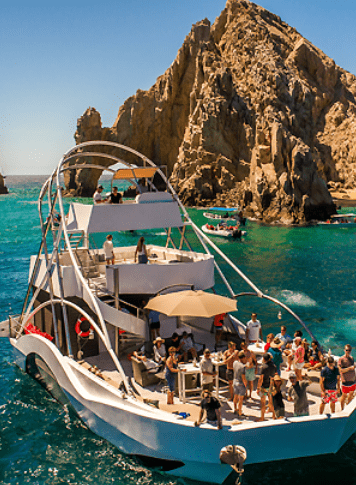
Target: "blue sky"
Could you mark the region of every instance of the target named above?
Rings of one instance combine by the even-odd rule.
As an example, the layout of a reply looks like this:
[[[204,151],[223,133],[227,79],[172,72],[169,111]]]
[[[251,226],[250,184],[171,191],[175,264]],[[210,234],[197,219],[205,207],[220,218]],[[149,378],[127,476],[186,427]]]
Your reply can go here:
[[[138,89],[148,89],[173,61],[192,24],[206,17],[213,23],[225,6],[225,0],[150,0],[107,0],[99,1],[85,0],[46,0],[6,1],[0,0],[0,166],[6,174],[50,174],[64,152],[75,144],[73,137],[77,120],[89,106],[95,107],[101,114],[104,126],[111,126],[122,103]],[[356,74],[356,28],[356,3],[352,0],[336,1],[322,0],[259,0],[258,4],[277,14],[332,58],[343,68]]]

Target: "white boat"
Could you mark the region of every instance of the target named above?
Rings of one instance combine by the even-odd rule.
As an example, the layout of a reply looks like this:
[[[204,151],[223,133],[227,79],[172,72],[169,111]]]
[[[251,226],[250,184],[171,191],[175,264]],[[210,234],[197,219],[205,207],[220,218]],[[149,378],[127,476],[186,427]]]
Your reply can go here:
[[[319,222],[320,225],[330,226],[331,225],[343,226],[352,227],[356,226],[356,214],[354,213],[348,213],[344,214],[338,214],[330,216],[330,217],[327,221]]]
[[[238,222],[242,225],[246,225],[246,218],[242,214],[242,213],[238,207],[233,208],[227,207],[211,207],[209,211],[203,213],[204,217],[210,220],[225,222]]]
[[[136,179],[135,168],[123,160],[109,154],[109,149],[136,156],[144,164],[165,176],[150,160],[132,149],[110,142],[85,142],[68,151],[42,188],[39,198],[39,211],[43,238],[38,255],[31,256],[29,285],[21,315],[13,315],[0,325],[0,336],[8,333],[15,360],[19,367],[40,381],[58,400],[71,405],[83,422],[95,433],[111,442],[125,453],[149,458],[171,474],[205,482],[222,483],[233,469],[220,459],[221,451],[237,446],[244,447],[247,453],[246,464],[257,463],[336,452],[356,430],[356,399],[334,415],[317,415],[321,396],[309,394],[313,410],[310,416],[295,418],[289,408],[286,419],[255,423],[254,408],[248,408],[249,417],[236,421],[217,379],[216,389],[223,404],[223,426],[221,430],[207,423],[195,428],[194,417],[199,411],[199,397],[194,394],[197,389],[185,388],[185,379],[181,371],[179,375],[179,397],[174,397],[174,405],[167,405],[164,384],[157,376],[154,386],[139,384],[139,377],[147,376],[136,361],[127,359],[130,351],[148,338],[148,323],[139,303],[159,293],[178,291],[189,286],[208,291],[214,287],[214,266],[226,285],[227,291],[233,299],[247,294],[236,295],[210,251],[215,251],[251,289],[250,295],[267,299],[283,308],[305,325],[288,307],[264,293],[194,224],[169,183],[167,192],[151,192],[139,194],[135,200],[116,205],[71,203],[67,214],[62,197],[61,177],[64,171],[80,168],[106,169],[99,165],[83,165],[76,161],[82,157],[99,157],[126,164],[131,170],[131,178]],[[163,247],[147,244],[149,264],[135,264],[134,257],[136,246],[114,247],[115,265],[105,265],[103,250],[95,247],[93,240],[97,233],[163,228],[167,229],[167,242]],[[214,318],[188,317],[161,318],[161,335],[165,338],[185,327],[193,329],[196,339],[210,346],[215,342],[210,330]],[[230,340],[244,335],[244,325],[233,315],[228,316],[224,325],[225,338]],[[193,232],[204,250],[198,253],[189,248],[189,232]],[[61,216],[60,226],[46,223],[45,208],[47,204],[50,218],[58,211]],[[193,401],[186,403],[188,389],[193,393]],[[192,366],[192,376],[199,374],[199,367]],[[118,171],[107,168],[115,180]]]
[[[234,239],[242,239],[240,238],[248,233],[240,229],[239,226],[234,226],[227,224],[219,224],[215,226],[211,224],[206,224],[202,226],[202,231],[207,234],[214,236],[216,236]]]

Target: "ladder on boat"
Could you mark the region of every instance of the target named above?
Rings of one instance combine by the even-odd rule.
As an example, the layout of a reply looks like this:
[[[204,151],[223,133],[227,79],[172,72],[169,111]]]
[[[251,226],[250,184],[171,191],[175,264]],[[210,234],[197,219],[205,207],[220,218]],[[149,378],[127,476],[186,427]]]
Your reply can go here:
[[[74,253],[78,264],[81,269],[82,275],[90,282],[91,279],[98,278],[100,277],[100,272],[98,266],[89,249],[85,246],[79,246],[85,241],[85,235],[84,231],[75,231],[68,234],[69,238],[70,246]],[[63,247],[62,245],[64,251],[68,249],[68,246],[64,238],[62,238],[61,243],[63,240]]]

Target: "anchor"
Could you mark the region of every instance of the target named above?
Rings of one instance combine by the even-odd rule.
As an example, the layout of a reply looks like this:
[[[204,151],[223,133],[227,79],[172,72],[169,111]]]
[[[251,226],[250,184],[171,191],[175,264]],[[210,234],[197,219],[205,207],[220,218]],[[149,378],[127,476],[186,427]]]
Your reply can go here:
[[[240,485],[242,477],[244,470],[243,465],[247,457],[247,453],[244,447],[236,445],[229,445],[222,448],[220,452],[220,458],[221,462],[230,465],[233,470],[239,475],[236,481],[236,485]]]

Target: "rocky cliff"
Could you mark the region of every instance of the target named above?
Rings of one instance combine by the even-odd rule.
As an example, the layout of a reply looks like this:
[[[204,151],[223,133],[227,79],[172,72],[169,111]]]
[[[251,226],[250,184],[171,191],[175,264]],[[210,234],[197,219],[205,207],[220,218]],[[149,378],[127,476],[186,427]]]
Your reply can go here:
[[[8,190],[6,186],[5,185],[4,178],[0,173],[0,194],[8,194]]]
[[[114,140],[139,150],[158,164],[167,165],[171,182],[184,202],[190,205],[242,205],[246,214],[267,222],[302,223],[314,218],[323,219],[335,210],[328,188],[353,188],[356,184],[356,149],[352,144],[356,130],[356,78],[339,67],[328,57],[275,15],[247,0],[228,0],[225,8],[212,26],[206,19],[193,26],[172,64],[148,91],[139,91],[122,105],[112,128],[102,128],[99,113],[91,108],[78,120],[76,143],[92,139]],[[96,175],[89,179],[83,170],[65,184],[79,194],[93,191],[97,181]]]

